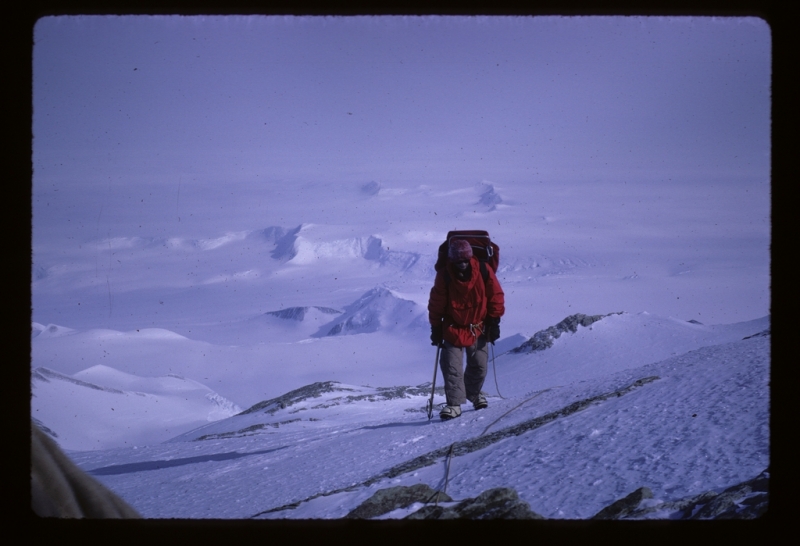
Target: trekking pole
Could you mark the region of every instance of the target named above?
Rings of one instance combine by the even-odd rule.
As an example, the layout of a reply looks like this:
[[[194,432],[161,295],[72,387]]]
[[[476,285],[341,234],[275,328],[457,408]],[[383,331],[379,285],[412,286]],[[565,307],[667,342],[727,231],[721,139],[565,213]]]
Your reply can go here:
[[[434,366],[432,386],[431,395],[426,407],[429,422],[432,418],[433,410],[433,404],[437,371],[441,346],[441,344],[437,344],[437,348],[435,361]]]

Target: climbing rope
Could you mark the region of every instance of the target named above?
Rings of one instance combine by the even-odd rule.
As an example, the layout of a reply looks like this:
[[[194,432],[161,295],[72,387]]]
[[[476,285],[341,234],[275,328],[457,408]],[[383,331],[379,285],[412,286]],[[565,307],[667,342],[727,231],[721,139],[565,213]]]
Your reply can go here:
[[[498,396],[502,399],[506,398],[500,393],[498,384],[497,380],[496,369],[495,358],[494,347],[494,343],[491,344],[492,360],[493,370],[495,383]]]
[[[448,453],[446,462],[445,481],[443,490],[437,490],[436,500],[435,505],[438,506],[439,499],[441,493],[446,493],[449,477],[449,473],[453,450],[456,443],[452,443],[450,447]]]
[[[481,436],[487,432],[489,428],[495,424],[501,419],[513,411],[517,409],[534,398],[542,394],[551,390],[553,388],[549,388],[538,392],[529,398],[525,400],[496,419],[496,420],[489,424],[479,436]]]
[[[510,409],[487,426],[481,433],[479,437],[484,435],[489,429],[500,420],[523,405],[542,394],[551,390],[554,388],[561,388],[559,387],[553,387],[539,391],[516,406]],[[436,507],[438,505],[440,493],[446,493],[447,486],[449,482],[449,473],[454,449],[456,442],[454,442],[450,447],[447,455],[443,490],[437,490],[436,499]]]

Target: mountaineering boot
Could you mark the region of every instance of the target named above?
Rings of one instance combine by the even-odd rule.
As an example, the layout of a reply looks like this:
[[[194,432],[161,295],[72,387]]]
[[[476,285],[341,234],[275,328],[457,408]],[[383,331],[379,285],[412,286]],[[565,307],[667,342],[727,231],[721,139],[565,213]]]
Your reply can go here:
[[[474,397],[471,401],[475,410],[484,409],[488,407],[488,403],[483,393],[479,393],[478,395]]]
[[[441,420],[449,420],[461,416],[461,409],[459,405],[451,406],[447,405],[441,410],[440,415]]]

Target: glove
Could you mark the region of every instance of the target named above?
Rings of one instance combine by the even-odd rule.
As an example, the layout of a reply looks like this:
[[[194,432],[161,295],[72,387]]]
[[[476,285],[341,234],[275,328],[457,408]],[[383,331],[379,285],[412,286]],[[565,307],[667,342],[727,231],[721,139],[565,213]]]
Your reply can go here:
[[[442,326],[437,326],[431,325],[431,335],[430,337],[432,345],[437,346],[441,345],[443,341],[443,330]]]
[[[498,317],[486,317],[485,322],[484,320],[486,331],[485,329],[485,334],[487,341],[493,344],[500,336],[500,326],[499,328],[500,318]]]

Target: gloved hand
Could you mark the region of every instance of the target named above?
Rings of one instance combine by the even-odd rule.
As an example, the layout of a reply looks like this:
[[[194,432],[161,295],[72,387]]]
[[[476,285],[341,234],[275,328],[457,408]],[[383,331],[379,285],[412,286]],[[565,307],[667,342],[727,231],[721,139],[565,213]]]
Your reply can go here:
[[[430,337],[432,345],[437,346],[441,345],[443,341],[443,328],[441,325],[437,326],[431,325],[431,335]]]
[[[487,316],[484,322],[485,324],[485,334],[487,341],[493,344],[500,336],[500,326],[499,328],[500,318],[498,317],[489,317]]]

